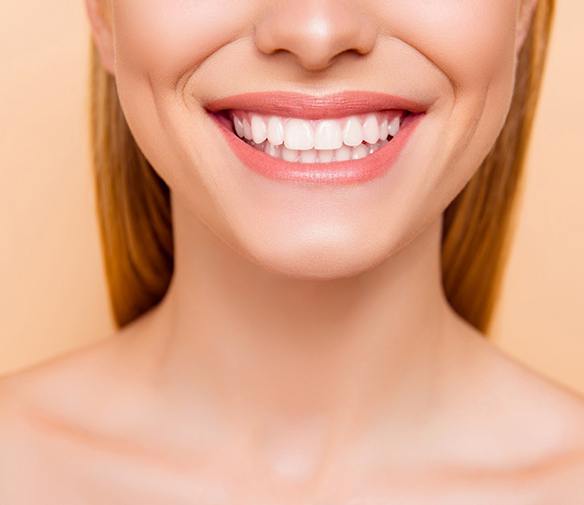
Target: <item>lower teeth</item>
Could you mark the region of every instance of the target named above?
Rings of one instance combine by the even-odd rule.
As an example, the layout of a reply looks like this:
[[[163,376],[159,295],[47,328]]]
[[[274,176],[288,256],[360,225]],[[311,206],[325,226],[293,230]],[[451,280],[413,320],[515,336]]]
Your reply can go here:
[[[388,140],[381,140],[375,144],[363,143],[355,147],[344,146],[338,149],[332,150],[317,150],[313,149],[304,151],[300,150],[291,150],[282,145],[278,146],[273,146],[267,140],[257,145],[253,140],[241,139],[256,149],[265,153],[272,157],[292,162],[309,163],[325,163],[337,161],[357,160],[363,158],[372,154],[391,140],[391,136]]]

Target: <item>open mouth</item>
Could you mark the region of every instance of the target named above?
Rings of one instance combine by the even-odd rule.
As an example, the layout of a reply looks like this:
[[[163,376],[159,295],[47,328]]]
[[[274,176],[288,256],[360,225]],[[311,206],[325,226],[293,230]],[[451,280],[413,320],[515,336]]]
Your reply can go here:
[[[344,184],[365,182],[388,171],[398,158],[409,137],[425,115],[426,106],[406,99],[383,93],[359,92],[346,92],[322,97],[283,92],[265,93],[256,92],[222,98],[207,104],[206,110],[219,128],[231,149],[246,167],[268,178],[309,183]]]
[[[272,115],[270,116],[248,111],[234,110],[226,110],[218,112],[225,124],[230,126],[234,134],[249,145],[271,157],[289,162],[310,163],[328,163],[362,159],[371,155],[390,142],[398,135],[403,124],[412,113],[404,110],[393,110],[373,113],[354,115],[339,118],[314,120]]]

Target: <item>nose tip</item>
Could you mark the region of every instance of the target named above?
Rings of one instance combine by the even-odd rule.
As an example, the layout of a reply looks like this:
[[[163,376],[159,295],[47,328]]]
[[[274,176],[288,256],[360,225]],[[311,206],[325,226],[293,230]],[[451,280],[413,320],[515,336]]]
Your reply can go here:
[[[357,7],[359,3],[353,0],[344,1],[324,0],[290,0],[282,2],[274,2],[274,5],[255,26],[255,44],[261,52],[268,55],[283,51],[293,54],[301,66],[310,71],[322,70],[330,66],[335,58],[341,54],[348,52],[364,55],[370,52],[375,44],[377,32],[374,22]]]

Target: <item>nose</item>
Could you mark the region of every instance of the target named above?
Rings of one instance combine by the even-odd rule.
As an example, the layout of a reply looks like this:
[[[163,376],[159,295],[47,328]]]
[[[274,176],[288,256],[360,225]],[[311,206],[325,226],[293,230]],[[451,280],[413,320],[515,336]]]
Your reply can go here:
[[[334,59],[341,54],[349,52],[360,55],[365,55],[373,49],[377,36],[377,28],[374,20],[364,12],[359,0],[284,0],[278,2],[267,0],[268,9],[255,26],[255,44],[261,52],[268,55],[281,51],[291,53],[305,69],[313,71],[324,69],[331,65]]]

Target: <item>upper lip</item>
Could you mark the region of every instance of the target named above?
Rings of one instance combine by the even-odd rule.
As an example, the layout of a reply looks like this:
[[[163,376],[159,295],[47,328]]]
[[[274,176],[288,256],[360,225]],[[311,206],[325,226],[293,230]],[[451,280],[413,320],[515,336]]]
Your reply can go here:
[[[425,112],[427,105],[414,100],[381,92],[349,91],[317,96],[294,92],[276,91],[278,92],[252,92],[224,97],[208,102],[204,107],[210,112],[217,112],[227,110],[238,110],[249,111],[280,116],[310,119],[332,118],[385,110],[404,110],[416,113]]]

